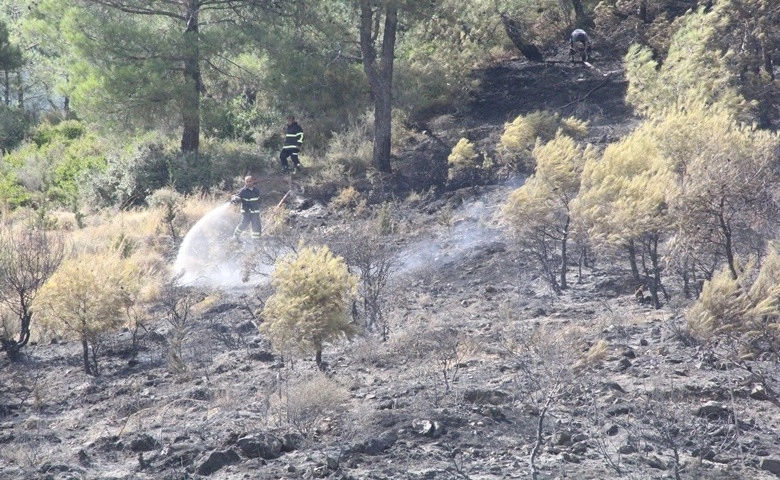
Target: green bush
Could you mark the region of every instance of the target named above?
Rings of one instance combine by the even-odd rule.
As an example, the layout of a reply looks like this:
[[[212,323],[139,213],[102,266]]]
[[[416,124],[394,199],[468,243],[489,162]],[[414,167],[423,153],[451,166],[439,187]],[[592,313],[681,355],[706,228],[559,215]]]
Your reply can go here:
[[[34,143],[40,147],[53,142],[58,139],[65,140],[74,140],[81,137],[86,134],[86,126],[77,120],[66,120],[55,124],[46,122],[39,125],[35,130],[31,138]]]
[[[512,122],[506,125],[500,141],[499,154],[505,163],[532,171],[535,167],[535,162],[532,153],[538,138],[543,144],[553,139],[558,131],[567,136],[576,139],[584,138],[588,131],[587,123],[572,117],[561,118],[559,114],[547,111],[536,111],[525,115],[520,115]]]
[[[144,139],[123,151],[113,151],[108,154],[106,168],[99,172],[95,172],[90,176],[85,191],[87,203],[97,207],[102,206],[126,206],[142,204],[151,192],[169,185],[171,180],[170,165],[176,155],[159,139]]]
[[[770,249],[757,273],[755,261],[750,262],[744,267],[739,269],[739,276],[735,279],[729,269],[725,268],[716,274],[711,280],[704,283],[700,297],[691,307],[686,314],[689,329],[698,337],[707,340],[717,340],[723,338],[739,338],[742,342],[743,353],[753,354],[757,351],[777,351],[780,346],[780,259],[778,248],[775,244]]]
[[[30,119],[21,109],[0,105],[0,154],[11,150],[16,147],[22,142],[29,127]]]
[[[351,301],[356,292],[357,279],[349,272],[344,260],[332,254],[329,248],[325,246],[317,248],[302,248],[297,256],[290,254],[278,263],[272,277],[272,284],[276,291],[267,301],[263,310],[264,323],[260,327],[261,331],[269,336],[276,349],[284,352],[315,353],[318,366],[322,365],[322,351],[325,343],[344,337],[351,337],[355,332],[355,327],[351,322],[350,311]]]
[[[129,261],[110,254],[89,254],[66,260],[44,285],[35,301],[35,307],[43,317],[43,322],[55,331],[78,339],[82,344],[83,365],[86,374],[99,375],[98,352],[103,333],[119,328],[126,320],[124,309],[130,299],[127,295],[130,287],[135,288],[138,284],[139,272]]]

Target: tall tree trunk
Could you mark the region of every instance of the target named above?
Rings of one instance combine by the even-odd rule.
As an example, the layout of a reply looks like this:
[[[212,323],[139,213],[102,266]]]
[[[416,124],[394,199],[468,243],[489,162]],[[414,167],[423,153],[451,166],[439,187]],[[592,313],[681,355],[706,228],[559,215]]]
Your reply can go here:
[[[398,19],[398,7],[390,5],[383,8],[385,18],[383,32],[380,58],[378,63],[375,42],[379,23],[378,19],[379,11],[374,9],[370,0],[360,0],[361,21],[360,26],[360,43],[363,60],[363,67],[370,86],[375,108],[374,117],[375,124],[372,160],[375,166],[380,171],[386,173],[392,173],[390,161],[391,143],[392,108],[392,93],[394,54]]]
[[[199,146],[200,124],[200,106],[201,76],[199,60],[199,32],[197,2],[194,0],[190,0],[188,8],[188,16],[185,34],[186,39],[184,57],[184,90],[182,94],[182,102],[181,109],[183,128],[181,147],[181,152],[198,152]]]
[[[9,73],[6,69],[4,72],[4,102],[6,106],[10,106],[10,77]]]
[[[581,28],[591,28],[595,27],[595,23],[587,14],[581,0],[570,0],[574,10],[575,14],[575,23],[576,27]]]
[[[24,84],[21,72],[19,69],[16,73],[17,87],[17,105],[20,110],[24,112]]]

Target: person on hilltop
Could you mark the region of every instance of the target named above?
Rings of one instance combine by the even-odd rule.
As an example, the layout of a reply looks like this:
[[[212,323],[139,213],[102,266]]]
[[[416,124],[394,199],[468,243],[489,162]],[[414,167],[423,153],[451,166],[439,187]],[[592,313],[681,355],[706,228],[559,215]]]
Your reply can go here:
[[[294,172],[300,171],[301,167],[299,156],[303,143],[303,139],[304,135],[303,130],[292,115],[287,117],[287,123],[285,141],[280,154],[280,159],[283,173],[289,173],[289,168],[288,157],[292,160]]]
[[[592,47],[591,41],[587,33],[581,29],[575,29],[572,33],[570,39],[570,48],[569,52],[571,61],[575,61],[575,57],[579,57],[584,62],[589,60]]]
[[[245,184],[236,194],[231,197],[231,203],[241,205],[241,212],[242,216],[241,221],[234,231],[234,238],[240,241],[241,234],[249,227],[251,227],[251,238],[256,241],[260,239],[261,232],[260,209],[260,191],[258,187],[259,180],[250,175],[244,178]]]

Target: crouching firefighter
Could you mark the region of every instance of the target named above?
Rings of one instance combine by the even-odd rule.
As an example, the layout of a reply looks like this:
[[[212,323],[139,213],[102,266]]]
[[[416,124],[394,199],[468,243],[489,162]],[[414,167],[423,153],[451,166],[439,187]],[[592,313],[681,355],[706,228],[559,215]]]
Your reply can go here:
[[[574,61],[577,56],[581,61],[585,62],[589,60],[592,48],[591,40],[586,32],[581,29],[575,29],[572,33],[570,39],[570,48],[569,52],[571,61]]]
[[[241,212],[242,216],[240,224],[235,228],[234,235],[235,239],[240,240],[241,233],[245,231],[247,227],[251,227],[251,238],[256,241],[260,239],[261,232],[260,209],[260,192],[258,187],[259,181],[250,175],[245,177],[245,184],[231,199],[231,203],[241,205]]]

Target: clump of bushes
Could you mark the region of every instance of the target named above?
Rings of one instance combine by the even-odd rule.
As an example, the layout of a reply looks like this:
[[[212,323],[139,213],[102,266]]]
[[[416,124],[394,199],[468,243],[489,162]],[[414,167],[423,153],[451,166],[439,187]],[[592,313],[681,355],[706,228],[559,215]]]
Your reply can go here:
[[[727,267],[716,273],[711,280],[704,283],[699,299],[691,307],[686,314],[689,330],[700,339],[707,340],[726,336],[740,338],[744,353],[752,355],[761,351],[777,351],[780,347],[780,271],[780,256],[777,245],[773,245],[760,268],[756,269],[756,264],[753,260],[739,270],[739,275],[735,279]]]

